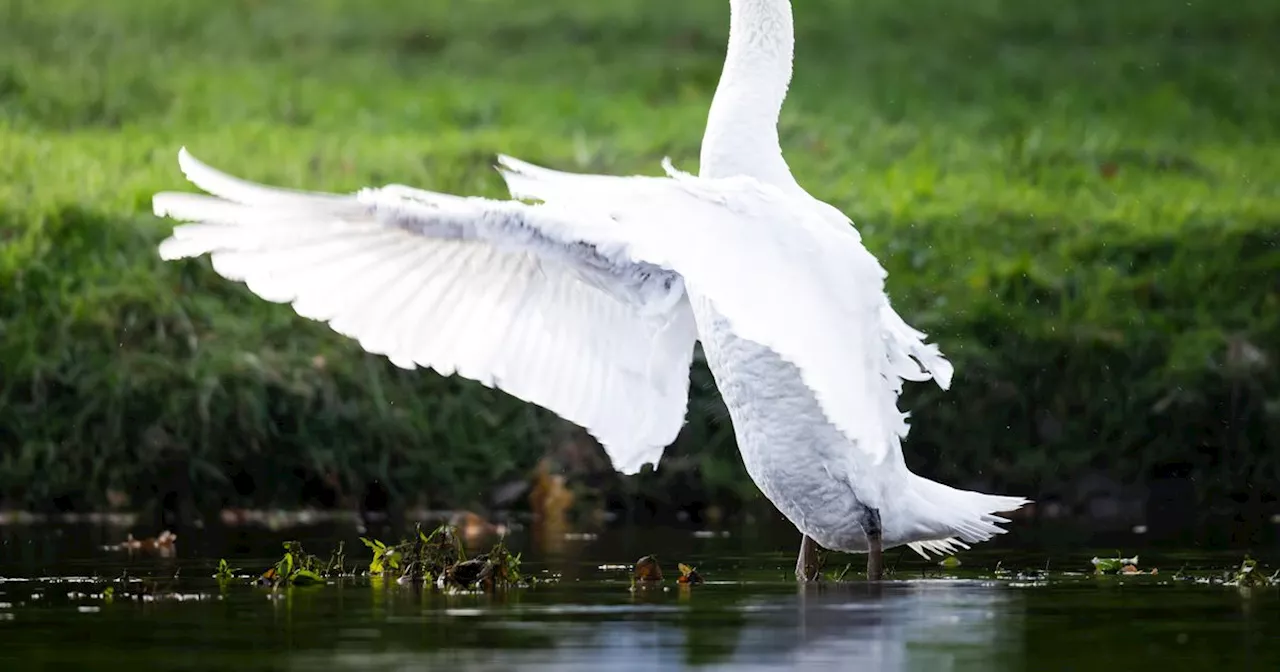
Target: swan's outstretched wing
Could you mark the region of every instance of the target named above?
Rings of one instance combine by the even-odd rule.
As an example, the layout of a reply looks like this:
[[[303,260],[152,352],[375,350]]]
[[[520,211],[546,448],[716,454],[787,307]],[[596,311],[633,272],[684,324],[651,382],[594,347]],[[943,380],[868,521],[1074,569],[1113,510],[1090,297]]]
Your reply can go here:
[[[683,425],[696,329],[680,276],[655,265],[627,260],[614,238],[625,223],[577,217],[517,202],[462,198],[394,186],[346,195],[297,192],[257,185],[219,173],[195,160],[183,149],[178,160],[188,179],[212,195],[164,193],[154,196],[155,214],[195,223],[177,226],[159,248],[165,260],[209,254],[215,270],[271,302],[289,302],[300,315],[329,323],[334,330],[358,340],[363,348],[406,368],[420,366],[473,379],[550,410],[590,431],[603,444],[617,469],[634,474],[644,463],[655,463]]]
[[[925,343],[927,335],[909,326],[893,308],[887,294],[882,291],[879,312],[886,342],[890,370],[897,380],[934,381],[944,390],[949,388],[953,374],[953,367],[936,345]],[[800,189],[793,212],[810,209],[814,217],[821,220],[851,248],[861,248],[861,236],[847,216],[832,205],[817,199]],[[537,184],[555,181],[556,171],[539,168],[504,156],[503,160],[524,171],[532,170],[543,177]],[[663,160],[663,168],[669,177],[689,181],[697,179],[689,174],[675,169],[669,160]],[[521,178],[517,177],[517,183],[522,185]],[[876,267],[880,265],[872,259]]]
[[[884,294],[880,312],[891,359],[894,363],[892,367],[900,380],[926,381],[932,379],[943,389],[949,388],[953,372],[953,366],[941,353],[937,345],[925,343],[926,335],[908,325],[891,305],[888,295]],[[861,237],[846,215],[833,206],[810,196],[806,192],[805,197],[816,213],[832,229],[860,243]]]
[[[903,323],[889,307],[884,291],[885,271],[855,236],[830,226],[827,213],[777,189],[748,178],[706,180],[678,173],[668,165],[668,173],[675,179],[635,178],[624,184],[596,176],[582,176],[541,168],[507,157],[500,158],[512,194],[577,208],[579,212],[616,217],[640,217],[648,223],[634,233],[628,249],[631,257],[680,272],[690,292],[710,300],[739,336],[766,346],[797,366],[831,422],[872,458],[880,461],[896,449],[908,426],[896,403],[903,379],[922,380],[933,376],[921,367],[933,364],[939,384],[946,385],[951,371],[934,346],[924,346],[921,335]],[[677,184],[696,197],[681,203],[679,214],[663,210],[679,200],[664,193]]]

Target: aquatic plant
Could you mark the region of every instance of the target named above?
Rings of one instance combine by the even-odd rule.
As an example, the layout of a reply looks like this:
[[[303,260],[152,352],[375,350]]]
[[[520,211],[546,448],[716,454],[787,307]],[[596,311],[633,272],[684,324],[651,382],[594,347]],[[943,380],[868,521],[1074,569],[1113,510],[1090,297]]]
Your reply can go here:
[[[678,568],[680,575],[677,579],[678,584],[695,585],[702,584],[704,580],[695,567],[682,563],[678,563]]]
[[[285,552],[280,560],[258,577],[257,583],[274,587],[314,585],[324,583],[326,579],[354,575],[345,569],[344,542],[339,542],[327,561],[306,552],[299,541],[285,541],[283,545]]]
[[[1229,573],[1224,585],[1237,587],[1245,590],[1265,587],[1280,586],[1280,569],[1269,576],[1261,571],[1256,560],[1246,555],[1238,568]]]
[[[1090,560],[1096,574],[1120,573],[1127,567],[1136,567],[1140,559],[1136,555],[1131,558],[1122,558],[1117,550],[1116,557],[1112,558],[1105,558],[1095,557]]]
[[[447,523],[437,527],[428,535],[417,525],[414,536],[393,546],[376,539],[361,537],[361,541],[373,552],[368,569],[369,575],[388,577],[402,583],[434,583],[440,586],[466,589],[481,588],[487,590],[531,584],[520,572],[521,556],[510,552],[501,538],[489,551],[468,559],[464,543],[455,526]]]
[[[218,580],[220,584],[224,584],[236,578],[236,573],[240,570],[231,568],[225,559],[220,559],[215,571],[214,578]]]

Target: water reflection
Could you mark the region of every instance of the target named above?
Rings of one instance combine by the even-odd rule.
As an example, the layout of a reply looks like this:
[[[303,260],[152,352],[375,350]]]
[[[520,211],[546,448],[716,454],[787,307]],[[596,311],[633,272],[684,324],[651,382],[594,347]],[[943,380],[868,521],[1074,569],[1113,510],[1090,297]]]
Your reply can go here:
[[[803,591],[797,610],[795,646],[785,651],[770,651],[767,646],[751,652],[749,633],[744,633],[744,646],[736,657],[738,670],[785,664],[811,669],[834,669],[843,665],[875,670],[951,670],[967,662],[993,664],[997,658],[1016,659],[1022,636],[1022,612],[1020,594],[985,582],[932,580],[885,586],[835,586],[822,591]]]
[[[742,534],[704,539],[670,530],[623,530],[526,559],[526,570],[541,577],[563,576],[560,582],[493,595],[448,595],[436,590],[362,578],[276,593],[244,583],[221,589],[211,577],[213,558],[228,556],[245,569],[266,568],[279,557],[279,535],[182,530],[175,557],[103,551],[109,540],[81,530],[28,529],[19,534],[0,533],[0,669],[136,669],[156,661],[187,670],[266,669],[487,669],[631,669],[1052,670],[1101,669],[1280,670],[1280,594],[1274,588],[1243,595],[1231,587],[1172,580],[1177,567],[1228,567],[1239,555],[1143,551],[1144,563],[1163,568],[1159,576],[1095,577],[1078,573],[1095,551],[1079,548],[1074,555],[1038,551],[1022,556],[1000,549],[970,552],[956,579],[901,580],[873,586],[859,581],[799,589],[789,578],[793,556],[779,543]],[[698,566],[709,583],[686,590],[669,579],[661,588],[629,592],[626,563],[617,571],[609,566],[652,552],[670,572],[679,559]],[[199,601],[136,600],[118,593],[113,603],[76,594],[97,592],[124,574],[157,579],[183,593],[200,594]],[[983,580],[997,561],[1014,568],[1045,567],[1049,557],[1056,569],[1048,581]],[[315,530],[303,543],[321,551],[353,532]],[[919,577],[926,571],[904,559],[898,577]],[[531,540],[515,538],[513,548],[537,547]],[[1258,555],[1264,564],[1275,567],[1275,557]]]
[[[346,669],[414,670],[436,665],[465,665],[469,669],[647,669],[697,666],[703,669],[798,669],[951,670],[973,665],[995,669],[997,661],[1018,661],[1022,638],[1021,595],[1016,591],[975,581],[927,581],[875,586],[833,585],[751,596],[726,602],[715,595],[690,595],[686,601],[664,592],[665,601],[638,599],[629,604],[541,604],[442,610],[422,615],[423,623],[448,619],[466,619],[472,634],[435,651],[373,650],[367,638],[349,642],[334,652],[296,657],[295,669],[309,669],[321,663]],[[502,647],[467,647],[464,639],[503,642]],[[740,593],[741,587],[702,587]],[[510,646],[522,638],[527,646]]]

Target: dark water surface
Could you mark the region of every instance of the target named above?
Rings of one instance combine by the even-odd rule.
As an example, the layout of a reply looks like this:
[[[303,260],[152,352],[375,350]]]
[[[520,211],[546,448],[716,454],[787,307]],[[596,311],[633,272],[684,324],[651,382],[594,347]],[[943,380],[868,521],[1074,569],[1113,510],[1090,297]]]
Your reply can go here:
[[[101,550],[103,541],[118,541],[124,533],[76,528],[0,527],[0,670],[75,669],[281,670],[536,669],[572,670],[725,669],[951,670],[1280,670],[1280,592],[1273,588],[1248,591],[1173,577],[1180,568],[1226,568],[1238,563],[1242,553],[1142,552],[1140,566],[1162,570],[1154,577],[1093,577],[1088,558],[1115,551],[1043,552],[992,547],[962,555],[963,566],[947,571],[901,555],[894,580],[871,586],[856,580],[801,589],[790,580],[791,540],[765,539],[748,530],[716,538],[697,537],[689,530],[613,531],[591,540],[541,544],[520,533],[508,540],[512,549],[525,551],[525,572],[561,581],[494,595],[445,595],[438,591],[362,577],[279,591],[238,583],[222,588],[210,577],[219,556],[254,574],[274,563],[281,539],[300,538],[311,552],[326,556],[337,540],[346,540],[349,559],[363,566],[369,558],[353,530],[319,528],[277,533],[228,530],[182,532],[173,557]],[[627,571],[600,566],[630,563],[647,553],[657,553],[666,573],[665,588],[630,591]],[[147,602],[119,592],[108,602],[99,595],[112,579],[125,573],[158,580],[159,596]],[[696,564],[709,582],[689,589],[675,583],[676,562]],[[843,567],[844,557],[832,556],[828,569]],[[996,564],[1024,572],[993,574]]]

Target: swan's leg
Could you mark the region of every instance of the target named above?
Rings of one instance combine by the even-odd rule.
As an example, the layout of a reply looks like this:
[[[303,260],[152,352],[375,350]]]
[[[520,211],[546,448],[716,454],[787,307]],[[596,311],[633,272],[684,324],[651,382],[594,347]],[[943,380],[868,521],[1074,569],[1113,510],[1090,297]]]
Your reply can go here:
[[[867,507],[864,511],[861,522],[868,544],[867,581],[879,581],[883,579],[883,561],[882,530],[879,510]]]
[[[818,576],[817,544],[809,536],[802,533],[802,541],[796,567],[796,577],[799,582],[808,582],[816,580]]]

